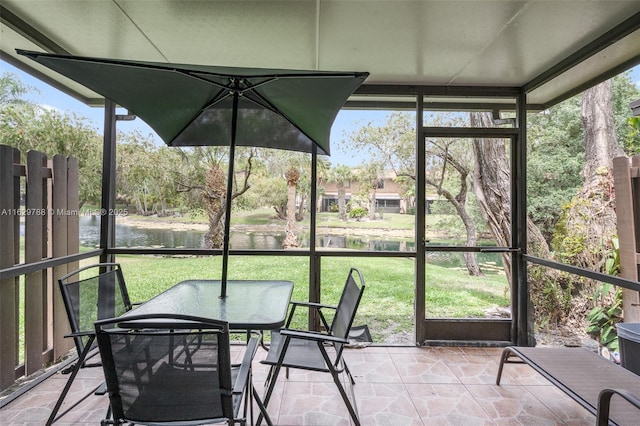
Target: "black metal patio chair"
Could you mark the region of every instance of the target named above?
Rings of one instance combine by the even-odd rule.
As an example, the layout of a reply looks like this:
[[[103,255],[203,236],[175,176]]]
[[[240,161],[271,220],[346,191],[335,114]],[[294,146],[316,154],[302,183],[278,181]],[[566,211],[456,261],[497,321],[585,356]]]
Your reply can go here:
[[[111,418],[105,419],[102,424],[120,424],[127,421],[136,424],[151,424],[190,425],[226,421],[230,424],[246,424],[248,412],[253,421],[253,394],[262,413],[271,425],[268,416],[253,387],[251,377],[251,364],[258,345],[258,338],[253,337],[249,340],[241,364],[233,366],[230,361],[229,330],[227,322],[176,314],[148,314],[109,319],[96,322],[96,336],[105,374],[111,409]]]
[[[288,376],[288,368],[309,370],[330,373],[343,399],[353,421],[356,425],[360,424],[357,412],[357,407],[353,390],[354,380],[343,358],[343,350],[345,345],[349,343],[348,337],[365,287],[364,279],[360,271],[355,268],[351,268],[348,275],[341,297],[337,306],[316,303],[302,302],[292,302],[290,312],[285,327],[271,333],[271,342],[267,356],[261,363],[271,365],[266,384],[267,389],[264,399],[264,406],[268,405],[281,367],[286,367]],[[322,332],[302,331],[289,328],[297,307],[304,307],[316,310],[326,331]],[[351,396],[354,402],[351,403],[339,376],[342,372],[346,373],[351,383]],[[333,318],[330,325],[327,320],[328,315],[325,311],[333,311]],[[334,349],[327,352],[327,347]]]
[[[99,263],[86,266],[71,272],[58,279],[59,286],[71,329],[71,333],[65,336],[73,338],[78,356],[77,360],[69,367],[61,372],[70,375],[58,399],[48,420],[47,425],[51,424],[63,416],[93,393],[104,394],[104,383],[98,386],[59,415],[57,415],[69,390],[76,376],[81,368],[101,366],[100,362],[90,363],[86,362],[98,353],[95,343],[95,336],[94,321],[119,316],[132,308],[122,270],[118,263]]]

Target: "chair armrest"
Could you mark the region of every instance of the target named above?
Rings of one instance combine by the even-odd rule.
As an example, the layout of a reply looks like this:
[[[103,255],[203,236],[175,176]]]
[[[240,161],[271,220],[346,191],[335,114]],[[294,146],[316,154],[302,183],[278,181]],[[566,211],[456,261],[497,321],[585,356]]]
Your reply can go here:
[[[598,398],[597,417],[597,426],[609,426],[609,418],[610,400],[615,393],[640,410],[640,399],[629,391],[622,389],[603,389],[599,394]]]
[[[337,309],[337,306],[319,303],[313,302],[305,302],[293,301],[289,303],[292,305],[306,307],[321,309],[322,308],[333,309]]]
[[[281,336],[289,336],[293,338],[308,340],[313,340],[322,342],[337,343],[348,344],[349,340],[345,338],[324,334],[305,331],[301,331],[288,329],[281,329],[280,332]]]
[[[285,323],[285,328],[289,327],[294,316],[295,311],[298,306],[316,310],[319,315],[323,325],[327,330],[330,328],[322,311],[322,309],[331,309],[335,311],[337,308],[337,306],[325,304],[314,302],[309,302],[293,301],[289,303],[292,307],[286,322]]]
[[[85,337],[95,335],[95,332],[93,331],[85,331],[81,332],[77,332],[66,334],[64,336],[65,338],[72,337]]]

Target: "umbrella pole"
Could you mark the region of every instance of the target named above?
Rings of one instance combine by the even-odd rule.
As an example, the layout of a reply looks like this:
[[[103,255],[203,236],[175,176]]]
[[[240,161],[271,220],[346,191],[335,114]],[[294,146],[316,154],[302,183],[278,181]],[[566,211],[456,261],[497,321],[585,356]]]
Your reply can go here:
[[[232,201],[232,197],[234,173],[234,167],[236,139],[239,93],[235,90],[233,96],[232,116],[231,131],[231,139],[229,157],[227,185],[225,200],[226,205],[224,225],[223,244],[222,274],[221,281],[221,289],[220,298],[226,298],[229,249],[230,233],[230,225]],[[238,87],[238,82],[236,79],[235,86]]]

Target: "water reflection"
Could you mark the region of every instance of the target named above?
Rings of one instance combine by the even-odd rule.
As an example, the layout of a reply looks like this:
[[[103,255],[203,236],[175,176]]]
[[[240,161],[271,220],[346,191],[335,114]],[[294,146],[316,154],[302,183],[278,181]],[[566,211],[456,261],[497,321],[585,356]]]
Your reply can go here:
[[[202,247],[205,232],[194,230],[155,229],[130,226],[116,223],[116,233],[115,246],[128,248],[139,247],[196,248]],[[323,248],[340,249],[348,249],[366,251],[415,251],[415,245],[414,241],[384,240],[371,239],[360,236],[323,235],[318,235],[318,246]],[[231,249],[259,249],[274,250],[281,249],[284,238],[284,233],[262,232],[237,232],[231,234],[230,241]],[[80,236],[81,246],[95,247],[99,246],[100,228],[100,220],[98,216],[82,216],[80,220]],[[300,248],[309,248],[309,237],[306,235],[299,238]]]
[[[188,230],[158,229],[153,229],[141,228],[118,224],[116,220],[115,239],[115,245],[118,247],[141,247],[198,248],[202,247],[204,232]],[[80,218],[80,244],[84,246],[95,247],[99,245],[100,233],[100,220],[98,216],[84,216]]]
[[[205,232],[194,230],[153,229],[116,224],[116,246],[130,248],[160,247],[173,248],[202,248]],[[366,251],[415,252],[415,242],[411,241],[369,239],[365,237],[323,234],[317,236],[318,247],[333,249],[346,249]],[[253,249],[276,250],[281,249],[285,234],[258,232],[238,232],[231,235],[231,248],[236,249]],[[100,221],[98,216],[83,216],[79,218],[80,228],[80,245],[88,247],[98,247],[100,235]],[[465,266],[463,254],[456,252],[439,252],[431,251],[426,253],[426,262],[446,267],[461,268]],[[499,269],[503,266],[500,256],[494,253],[476,253],[476,259],[484,268]],[[309,248],[309,240],[308,235],[300,238],[300,248]],[[20,231],[24,237],[24,225],[22,222]]]

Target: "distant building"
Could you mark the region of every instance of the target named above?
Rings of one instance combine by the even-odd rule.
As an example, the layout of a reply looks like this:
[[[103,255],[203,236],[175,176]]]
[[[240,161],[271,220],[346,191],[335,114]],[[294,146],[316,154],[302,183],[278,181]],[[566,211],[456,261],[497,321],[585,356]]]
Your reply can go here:
[[[389,170],[384,172],[384,177],[379,180],[376,192],[376,206],[379,211],[386,213],[400,213],[405,214],[415,206],[415,202],[414,197],[402,197],[402,186],[395,182],[396,175],[394,171]],[[330,182],[323,185],[324,190],[318,205],[321,212],[331,211],[332,204],[338,205],[338,190],[336,182]],[[356,180],[352,180],[345,183],[345,202],[349,202],[352,198],[360,192],[360,183]],[[429,207],[432,202],[440,199],[435,195],[433,196],[427,196],[427,213],[429,213]]]

